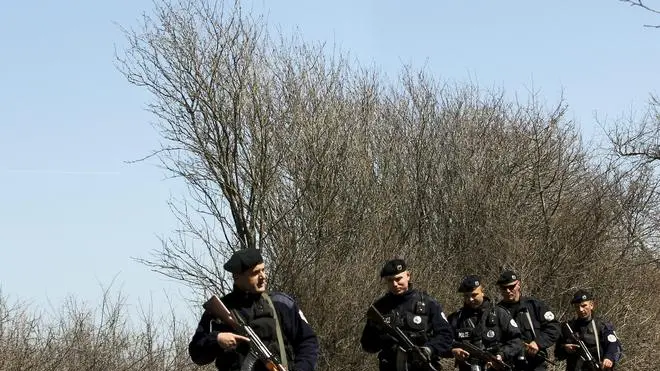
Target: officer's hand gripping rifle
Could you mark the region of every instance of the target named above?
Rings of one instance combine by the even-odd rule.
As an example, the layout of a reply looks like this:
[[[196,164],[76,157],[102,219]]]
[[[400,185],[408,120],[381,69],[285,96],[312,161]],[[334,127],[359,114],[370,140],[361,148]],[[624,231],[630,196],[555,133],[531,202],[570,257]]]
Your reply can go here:
[[[286,368],[280,362],[277,356],[273,354],[256,334],[250,326],[248,326],[241,316],[235,311],[229,311],[222,301],[217,296],[213,295],[208,301],[203,304],[204,309],[212,316],[227,324],[240,334],[249,338],[251,351],[266,367],[270,371],[286,371]]]
[[[400,329],[387,323],[381,313],[371,304],[367,312],[367,317],[375,322],[379,326],[383,328],[397,340],[399,346],[408,354],[414,354],[420,357],[427,366],[429,371],[439,371],[433,364],[433,362],[428,354],[423,351],[411,341],[409,337],[404,334]]]
[[[500,371],[512,370],[512,367],[503,361],[498,358],[493,354],[474,345],[470,343],[461,341],[463,342],[454,342],[452,347],[456,348],[460,348],[464,350],[469,353],[470,357],[478,359],[485,363],[491,363],[491,368]]]
[[[548,358],[547,355],[547,353],[540,350],[535,354],[535,357],[537,357],[550,364],[554,366],[556,366],[556,363]],[[529,343],[527,343],[523,342],[523,346],[526,348],[530,348]]]
[[[593,357],[591,353],[585,344],[577,335],[572,329],[568,323],[565,323],[571,337],[577,344],[579,349],[577,351],[580,356],[583,360],[587,366],[589,370],[593,371],[597,371],[602,370],[597,360]]]

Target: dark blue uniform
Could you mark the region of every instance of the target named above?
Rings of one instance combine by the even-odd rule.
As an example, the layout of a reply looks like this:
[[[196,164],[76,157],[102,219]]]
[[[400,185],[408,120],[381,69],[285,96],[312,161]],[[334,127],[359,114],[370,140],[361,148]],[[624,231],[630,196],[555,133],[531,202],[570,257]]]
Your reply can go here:
[[[273,292],[269,294],[280,323],[287,356],[289,370],[302,371],[313,371],[317,362],[319,347],[317,337],[293,299],[285,294],[277,292]],[[202,316],[197,329],[189,345],[189,353],[193,362],[199,365],[205,365],[214,361],[218,370],[236,371],[240,369],[249,351],[249,344],[241,341],[235,350],[222,350],[217,341],[218,332],[234,332],[228,325],[218,322],[206,312]],[[280,351],[275,330],[275,318],[272,308],[264,296],[260,294],[249,294],[241,291],[235,287],[231,293],[220,299],[229,310],[236,309],[273,354],[280,355]],[[261,363],[256,363],[255,370],[265,370]]]
[[[609,322],[597,317],[592,320],[578,319],[574,319],[567,322],[573,331],[585,344],[588,348],[591,354],[602,366],[603,359],[609,359],[616,365],[622,354],[622,347],[617,335],[616,335],[614,326]],[[555,347],[555,356],[559,359],[567,361],[566,371],[573,371],[588,370],[583,367],[583,362],[578,352],[572,353],[567,353],[562,345],[567,344],[574,344],[578,343],[571,338],[570,333],[564,322],[561,326],[561,335]]]
[[[547,358],[547,349],[551,347],[558,339],[560,334],[560,325],[554,314],[544,302],[531,297],[521,297],[519,302],[513,303],[500,302],[498,305],[507,310],[518,325],[522,338],[525,343],[536,342],[539,348],[540,353]],[[524,358],[520,357],[516,363],[516,370],[537,371],[546,370],[546,363],[541,357],[531,357],[528,355]]]
[[[522,350],[521,335],[517,324],[511,317],[507,311],[491,302],[486,296],[482,305],[476,309],[465,306],[449,316],[449,322],[454,330],[454,337],[456,341],[470,343],[495,355],[501,355],[505,362],[512,364]],[[467,362],[457,362],[459,370],[471,370],[470,364],[476,364],[483,368],[485,364],[476,359],[468,359]],[[452,357],[451,351],[444,356]]]
[[[432,359],[437,359],[442,354],[450,350],[452,341],[452,331],[440,304],[427,294],[415,289],[410,289],[403,294],[399,295],[388,293],[373,304],[390,324],[399,328],[418,346],[430,347]],[[397,354],[397,344],[394,339],[372,321],[368,319],[363,331],[360,342],[363,350],[370,353],[378,353],[380,371],[389,371],[396,370]],[[409,371],[419,369],[409,361]]]

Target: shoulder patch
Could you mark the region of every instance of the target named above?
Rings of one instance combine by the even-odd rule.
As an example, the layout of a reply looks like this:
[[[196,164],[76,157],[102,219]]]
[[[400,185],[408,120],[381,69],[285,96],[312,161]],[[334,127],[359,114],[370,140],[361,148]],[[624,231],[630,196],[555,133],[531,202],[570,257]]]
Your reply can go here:
[[[273,302],[281,303],[290,309],[294,307],[295,303],[294,299],[290,296],[286,294],[279,292],[272,292],[271,291],[270,296]]]
[[[517,328],[518,326],[514,319],[511,319],[510,321],[510,325]]]
[[[550,311],[546,311],[544,315],[544,319],[548,321],[553,321],[555,318],[554,314]]]
[[[611,343],[613,343],[617,341],[617,337],[613,334],[611,334],[607,336],[607,340]]]

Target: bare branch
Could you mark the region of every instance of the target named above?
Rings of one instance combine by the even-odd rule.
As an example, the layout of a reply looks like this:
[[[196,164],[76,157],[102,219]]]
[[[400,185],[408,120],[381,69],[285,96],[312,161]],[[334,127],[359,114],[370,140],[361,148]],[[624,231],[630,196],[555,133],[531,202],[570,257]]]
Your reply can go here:
[[[648,11],[656,14],[660,14],[660,10],[658,10],[647,5],[641,0],[618,0],[620,1],[629,4],[630,6],[637,7],[644,9]],[[642,26],[649,28],[660,28],[660,25],[655,25],[645,24]]]
[[[657,10],[648,6],[641,0],[619,0],[619,1],[630,4],[631,6],[636,7],[634,6],[639,7],[657,14],[660,14],[660,10]]]

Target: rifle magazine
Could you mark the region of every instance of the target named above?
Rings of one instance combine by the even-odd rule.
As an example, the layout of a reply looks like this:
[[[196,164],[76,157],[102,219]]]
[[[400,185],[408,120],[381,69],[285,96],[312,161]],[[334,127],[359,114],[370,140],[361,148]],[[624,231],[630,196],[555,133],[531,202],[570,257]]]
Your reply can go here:
[[[401,347],[397,347],[396,358],[396,370],[399,371],[408,371],[408,354]]]
[[[259,360],[258,356],[253,352],[249,352],[242,365],[240,371],[253,371],[256,365],[256,364]]]

